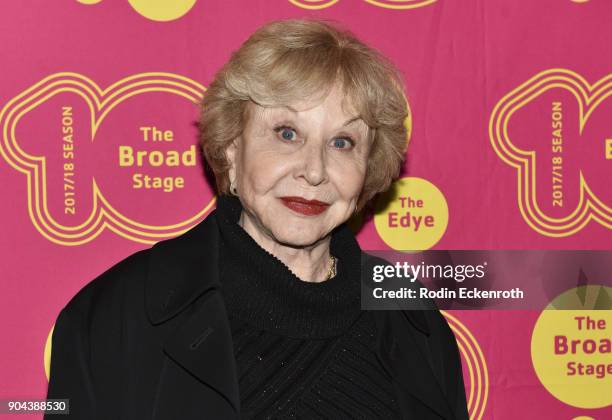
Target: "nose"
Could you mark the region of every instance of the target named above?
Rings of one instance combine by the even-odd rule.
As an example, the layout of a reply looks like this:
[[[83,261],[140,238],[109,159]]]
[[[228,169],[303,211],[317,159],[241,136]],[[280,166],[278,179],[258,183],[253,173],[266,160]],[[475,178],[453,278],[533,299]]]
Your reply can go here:
[[[304,178],[310,185],[316,186],[326,181],[328,177],[325,159],[325,149],[318,144],[312,144],[316,142],[311,142],[311,144],[304,145],[302,148],[300,157],[301,161],[297,175]]]

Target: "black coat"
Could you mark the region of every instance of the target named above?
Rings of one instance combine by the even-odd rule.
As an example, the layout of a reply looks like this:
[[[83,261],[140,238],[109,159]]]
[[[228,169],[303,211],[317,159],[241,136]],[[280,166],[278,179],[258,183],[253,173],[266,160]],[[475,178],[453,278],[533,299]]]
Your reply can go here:
[[[70,414],[56,417],[64,419],[163,419],[174,420],[239,418],[240,400],[230,327],[219,286],[217,262],[219,235],[214,213],[189,231],[175,238],[159,242],[151,248],[136,252],[113,266],[81,289],[59,314],[53,331],[50,379],[47,398],[69,398]],[[383,366],[393,374],[396,393],[404,419],[450,419],[463,420],[468,418],[459,354],[453,334],[439,311],[387,311],[374,311],[378,329],[377,354]]]

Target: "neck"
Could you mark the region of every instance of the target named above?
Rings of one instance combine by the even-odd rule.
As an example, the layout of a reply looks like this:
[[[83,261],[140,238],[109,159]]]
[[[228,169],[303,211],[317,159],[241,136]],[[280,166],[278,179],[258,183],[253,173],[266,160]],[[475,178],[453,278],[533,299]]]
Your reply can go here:
[[[319,283],[327,280],[331,262],[330,259],[330,242],[331,238],[329,235],[313,244],[302,247],[296,247],[283,244],[272,238],[270,233],[266,231],[261,227],[243,210],[241,213],[238,223],[255,241],[258,245],[277,258],[281,261],[300,279],[307,282]]]
[[[304,281],[299,277],[281,260],[263,247],[238,223],[242,216],[243,208],[238,198],[220,195],[214,215],[219,229],[219,276],[221,280],[223,295],[228,306],[228,311],[241,320],[248,321],[262,329],[298,338],[320,338],[336,336],[346,330],[360,314],[361,272],[362,252],[353,234],[346,224],[342,224],[331,232],[329,241],[320,241],[329,245],[324,248],[319,244],[309,247],[311,253],[323,249],[337,258],[337,273],[332,279],[320,282]],[[258,230],[252,233],[256,238],[262,232]],[[290,256],[297,251],[286,250]]]

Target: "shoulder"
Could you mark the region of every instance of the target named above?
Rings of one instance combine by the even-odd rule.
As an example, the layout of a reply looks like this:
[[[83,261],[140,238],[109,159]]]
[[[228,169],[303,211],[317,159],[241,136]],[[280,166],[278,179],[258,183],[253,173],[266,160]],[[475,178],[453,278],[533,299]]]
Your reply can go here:
[[[134,253],[117,262],[84,285],[66,304],[60,312],[60,316],[70,318],[77,317],[82,318],[90,317],[99,312],[103,312],[107,315],[113,314],[113,310],[119,309],[130,299],[137,299],[132,290],[139,289],[138,285],[144,284],[150,252],[149,248]]]
[[[432,299],[426,297],[420,298],[410,300],[410,304],[398,304],[398,310],[391,311],[400,316],[404,317],[409,321],[410,325],[429,337],[429,341],[435,341],[439,350],[443,350],[446,353],[455,351],[456,345],[456,340],[445,318],[438,308],[436,304]],[[374,271],[374,266],[392,266],[393,264],[385,259],[377,256],[362,252],[362,273],[366,274],[361,280],[366,284],[370,283],[371,275]],[[418,289],[425,286],[417,279],[413,283],[404,285],[409,287]]]
[[[375,265],[381,265],[385,266],[388,265],[392,265],[392,263],[382,258],[363,251],[361,251],[361,262],[362,270],[368,269],[372,269]]]
[[[423,311],[430,333],[431,339],[437,343],[442,357],[454,358],[455,354],[458,350],[455,336],[450,327],[445,317],[440,310],[429,310]]]
[[[54,323],[50,356],[50,368],[47,398],[65,398],[70,395],[70,417],[93,418],[95,413],[100,413],[104,408],[96,405],[103,401],[119,401],[121,388],[116,385],[123,380],[123,361],[127,355],[126,322],[143,319],[142,305],[143,297],[139,291],[146,272],[149,249],[136,252],[116,263],[82,287],[67,303],[60,311]]]

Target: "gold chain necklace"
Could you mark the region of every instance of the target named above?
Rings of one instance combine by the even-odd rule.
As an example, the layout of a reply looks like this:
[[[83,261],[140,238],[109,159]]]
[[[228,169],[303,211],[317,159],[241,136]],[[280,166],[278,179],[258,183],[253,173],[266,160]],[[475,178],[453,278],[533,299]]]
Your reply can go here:
[[[330,253],[330,267],[327,274],[326,280],[328,280],[335,276],[336,274],[336,265],[337,259],[333,256]]]

